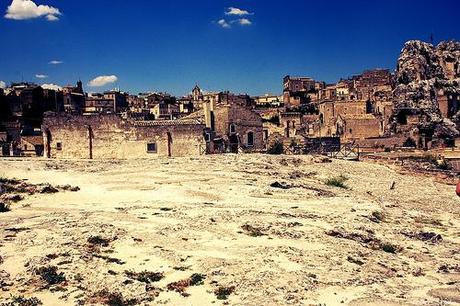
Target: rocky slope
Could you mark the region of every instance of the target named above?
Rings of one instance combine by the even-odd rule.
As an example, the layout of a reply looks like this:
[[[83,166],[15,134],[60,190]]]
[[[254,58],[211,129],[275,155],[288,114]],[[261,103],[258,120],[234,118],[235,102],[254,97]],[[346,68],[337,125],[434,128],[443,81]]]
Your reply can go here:
[[[395,77],[396,83],[396,87],[394,91],[396,114],[404,108],[410,108],[425,116],[424,121],[422,125],[436,129],[448,130],[450,134],[457,134],[459,133],[456,127],[457,115],[452,118],[444,118],[441,114],[437,100],[438,95],[445,93],[460,93],[460,42],[456,41],[452,41],[442,42],[436,46],[421,41],[413,40],[407,42],[402,50],[399,58]]]

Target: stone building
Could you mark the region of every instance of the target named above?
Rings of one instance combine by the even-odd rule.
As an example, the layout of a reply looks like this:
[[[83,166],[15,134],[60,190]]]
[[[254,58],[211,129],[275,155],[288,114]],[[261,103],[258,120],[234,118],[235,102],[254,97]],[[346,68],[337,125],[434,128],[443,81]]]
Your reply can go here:
[[[385,131],[386,124],[384,116],[374,113],[372,107],[372,103],[369,101],[325,101],[319,105],[319,118],[320,122],[319,137],[328,136],[340,136],[344,142],[345,141],[370,138],[382,136]]]
[[[284,129],[284,136],[288,138],[296,136],[297,132],[302,126],[302,117],[301,113],[297,112],[284,112],[280,113],[280,124]]]
[[[254,100],[256,108],[257,107],[264,108],[275,107],[279,107],[282,105],[283,101],[283,97],[277,96],[278,95],[264,94],[266,95],[252,97],[253,101]]]
[[[363,139],[379,137],[383,135],[383,125],[380,123],[383,122],[371,114],[363,114],[361,115],[339,115],[336,121],[336,135],[347,141],[354,140],[363,140]]]
[[[309,77],[292,77],[288,75],[283,78],[283,100],[285,108],[289,109],[294,108],[298,108],[300,105],[318,101],[321,96],[321,92],[326,86],[324,82],[319,82]]]
[[[123,119],[116,115],[99,115],[87,116],[51,113],[46,113],[42,126],[44,149],[44,155],[49,158],[111,159],[150,158],[161,156],[179,157],[184,156],[197,156],[203,154],[207,148],[203,134],[205,125],[193,120],[132,121]]]
[[[98,114],[96,113],[105,114],[113,114],[114,112],[114,104],[112,99],[109,99],[105,97],[101,94],[93,94],[91,95],[86,97],[85,100],[85,106],[83,112],[86,114]]]
[[[247,152],[255,152],[265,150],[264,135],[264,131],[262,118],[256,112],[249,108],[238,104],[216,105],[210,102],[206,102],[203,109],[192,114],[185,118],[198,119],[206,125],[206,133],[207,149],[209,153],[231,152],[236,153],[240,150]]]
[[[78,81],[76,87],[70,85],[63,87],[63,103],[65,112],[77,114],[81,114],[84,110],[85,104],[85,97],[83,89],[82,82]]]

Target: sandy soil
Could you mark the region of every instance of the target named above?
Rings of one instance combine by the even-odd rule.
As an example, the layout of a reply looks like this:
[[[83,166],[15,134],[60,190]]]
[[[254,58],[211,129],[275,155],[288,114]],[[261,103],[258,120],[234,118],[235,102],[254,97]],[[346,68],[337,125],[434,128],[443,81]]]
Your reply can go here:
[[[0,177],[26,179],[31,183],[68,184],[82,188],[77,192],[63,191],[53,194],[26,195],[24,200],[13,204],[10,212],[0,213],[0,300],[11,301],[12,296],[37,297],[46,305],[110,304],[102,295],[115,294],[126,304],[155,305],[320,305],[457,305],[460,301],[460,199],[454,193],[454,186],[444,185],[429,177],[402,175],[386,166],[363,162],[334,161],[322,164],[321,158],[309,156],[222,155],[197,158],[121,161],[77,161],[0,159]],[[57,271],[65,280],[50,285],[36,272],[39,267],[57,267]],[[206,275],[203,283],[187,286],[180,292],[167,285],[187,278],[196,273]],[[163,272],[162,280],[145,281],[133,278],[128,272]],[[347,189],[326,185],[325,180],[344,174]],[[91,236],[105,239],[100,245],[89,243]],[[218,297],[215,291],[219,288],[226,293]],[[270,187],[275,182],[283,188]]]

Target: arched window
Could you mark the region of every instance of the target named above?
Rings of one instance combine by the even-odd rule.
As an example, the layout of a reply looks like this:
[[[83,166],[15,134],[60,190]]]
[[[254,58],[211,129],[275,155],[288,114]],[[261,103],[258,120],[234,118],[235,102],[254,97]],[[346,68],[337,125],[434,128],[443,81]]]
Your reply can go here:
[[[254,145],[254,133],[251,131],[247,133],[247,146],[249,147],[253,147]]]
[[[230,129],[229,127],[230,131],[230,134],[235,134],[236,132],[236,128],[235,124],[231,123],[233,124],[230,124]]]

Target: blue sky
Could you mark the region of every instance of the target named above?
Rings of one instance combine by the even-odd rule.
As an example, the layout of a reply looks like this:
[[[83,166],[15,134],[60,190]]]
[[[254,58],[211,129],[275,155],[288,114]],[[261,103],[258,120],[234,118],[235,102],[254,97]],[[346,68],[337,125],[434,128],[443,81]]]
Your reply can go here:
[[[411,39],[429,40],[432,32],[436,41],[448,39],[460,39],[460,1],[447,0],[321,1],[295,0],[288,1],[262,0],[169,0],[111,0],[35,0],[30,13],[30,0],[15,0],[15,10],[7,14],[7,10],[13,0],[0,0],[0,32],[2,43],[0,47],[0,79],[8,83],[21,80],[62,85],[75,82],[81,77],[86,91],[95,92],[116,87],[134,93],[153,90],[169,92],[178,95],[186,94],[197,83],[206,90],[230,90],[238,93],[261,94],[266,92],[280,93],[282,78],[285,74],[310,76],[330,83],[368,68],[395,68],[396,60],[404,42]],[[101,87],[89,87],[88,82],[99,76],[111,76],[108,81],[118,80]],[[27,1],[25,11],[17,9]],[[49,64],[52,60],[64,62],[60,64]],[[36,78],[41,75],[47,78]]]

